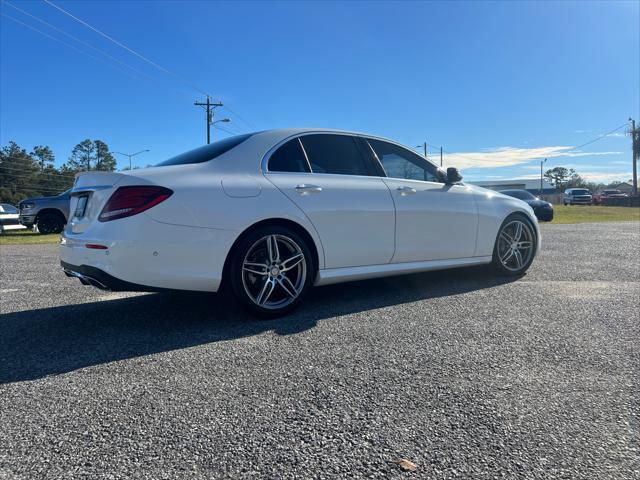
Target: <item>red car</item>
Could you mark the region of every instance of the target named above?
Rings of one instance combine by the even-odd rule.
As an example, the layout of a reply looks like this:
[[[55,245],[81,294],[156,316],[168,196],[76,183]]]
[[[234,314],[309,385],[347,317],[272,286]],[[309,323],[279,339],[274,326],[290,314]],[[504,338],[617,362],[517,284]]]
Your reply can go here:
[[[608,189],[594,194],[592,197],[593,204],[597,205],[602,204],[604,199],[611,198],[624,198],[628,196],[628,195],[616,189]]]

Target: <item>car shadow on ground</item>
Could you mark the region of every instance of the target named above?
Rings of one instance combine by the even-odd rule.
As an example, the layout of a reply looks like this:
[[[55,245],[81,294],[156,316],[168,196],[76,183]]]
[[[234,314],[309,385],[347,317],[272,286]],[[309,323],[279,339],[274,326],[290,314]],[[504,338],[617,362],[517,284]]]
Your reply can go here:
[[[330,286],[313,289],[301,307],[285,317],[269,321],[255,319],[242,310],[226,295],[170,292],[144,295],[126,298],[32,310],[4,314],[0,326],[0,384],[36,379],[94,365],[214,342],[245,337],[268,331],[281,335],[290,335],[310,329],[323,319],[415,301],[457,295],[471,291],[495,287],[514,280],[495,276],[483,268],[472,268],[385,278]]]

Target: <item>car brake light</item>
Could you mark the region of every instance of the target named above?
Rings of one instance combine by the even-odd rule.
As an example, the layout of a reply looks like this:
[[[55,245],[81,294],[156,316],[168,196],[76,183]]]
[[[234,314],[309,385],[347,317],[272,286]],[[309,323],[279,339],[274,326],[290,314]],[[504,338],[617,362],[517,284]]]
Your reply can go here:
[[[109,199],[98,217],[99,221],[104,222],[131,216],[142,212],[164,201],[172,195],[173,191],[164,187],[158,186],[125,186],[117,189]]]

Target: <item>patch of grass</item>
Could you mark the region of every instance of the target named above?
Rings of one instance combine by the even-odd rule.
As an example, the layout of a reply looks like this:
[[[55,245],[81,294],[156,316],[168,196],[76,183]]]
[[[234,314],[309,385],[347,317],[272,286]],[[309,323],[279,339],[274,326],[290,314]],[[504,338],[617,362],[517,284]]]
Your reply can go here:
[[[59,243],[60,235],[56,234],[43,235],[29,230],[19,230],[17,231],[7,231],[0,235],[0,245],[32,244],[54,244]]]
[[[552,223],[565,224],[618,221],[640,221],[640,208],[628,207],[616,207],[600,206],[578,205],[569,206],[559,205],[554,205],[554,219]]]

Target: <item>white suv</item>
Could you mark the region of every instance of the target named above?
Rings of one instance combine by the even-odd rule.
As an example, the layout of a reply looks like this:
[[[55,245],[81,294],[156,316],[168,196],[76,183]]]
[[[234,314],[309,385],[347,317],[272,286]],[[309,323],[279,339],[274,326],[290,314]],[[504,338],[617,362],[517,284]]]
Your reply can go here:
[[[563,205],[574,205],[578,204],[587,205],[592,205],[592,196],[587,189],[579,188],[572,188],[565,190],[563,196]]]

